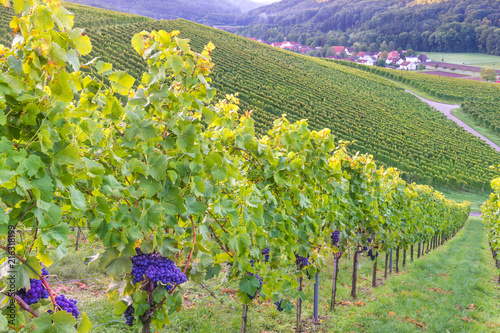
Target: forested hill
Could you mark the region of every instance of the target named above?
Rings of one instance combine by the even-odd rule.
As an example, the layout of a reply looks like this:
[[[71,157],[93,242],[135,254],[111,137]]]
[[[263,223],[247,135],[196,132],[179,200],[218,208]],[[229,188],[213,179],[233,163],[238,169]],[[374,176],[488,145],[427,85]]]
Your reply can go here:
[[[255,9],[238,20],[237,24],[247,26],[238,31],[243,35],[271,41],[279,41],[284,38],[315,46],[352,45],[357,42],[362,43],[375,52],[385,40],[387,45],[392,42],[393,49],[400,47],[406,50],[410,48],[423,51],[450,52],[480,52],[500,55],[500,0],[488,0],[283,0],[273,4]]]
[[[142,0],[138,1],[124,0],[71,0],[71,2],[102,8],[141,15],[157,19],[173,19],[182,18],[210,25],[215,24],[232,24],[237,16],[260,5],[250,0]]]

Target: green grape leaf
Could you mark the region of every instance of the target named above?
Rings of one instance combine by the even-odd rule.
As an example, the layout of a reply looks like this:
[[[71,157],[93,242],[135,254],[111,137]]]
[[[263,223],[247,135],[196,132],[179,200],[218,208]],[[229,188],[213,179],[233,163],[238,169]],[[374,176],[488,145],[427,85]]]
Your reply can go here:
[[[91,331],[92,325],[86,313],[84,312],[81,313],[81,318],[79,324],[78,323],[77,333],[88,333]]]
[[[71,30],[68,34],[70,38],[71,38],[73,42],[75,47],[79,53],[79,54],[83,56],[89,54],[92,50],[92,45],[89,37],[85,34],[83,29],[78,28]]]
[[[78,56],[74,50],[69,50],[67,54],[69,64],[71,65],[74,71],[78,71],[80,69],[81,65]]]
[[[75,332],[76,319],[73,315],[65,311],[56,311],[52,316],[53,324],[53,328],[55,332],[59,332],[63,333],[68,332]]]
[[[50,30],[54,28],[54,23],[52,19],[52,14],[49,9],[49,8],[43,5],[40,5],[36,7],[36,11],[37,15],[34,17],[34,21],[35,27],[36,27],[41,31],[46,30]]]
[[[135,79],[131,76],[125,72],[121,71],[116,71],[109,75],[109,79],[113,88],[113,90],[122,95],[128,95],[129,90],[133,85],[135,81]]]
[[[82,192],[81,192],[73,186],[69,186],[70,192],[70,196],[72,204],[72,206],[78,210],[85,211],[87,210],[87,204],[86,199]]]
[[[17,14],[18,14],[22,11],[29,11],[29,10],[34,4],[33,0],[13,0],[13,7],[16,13]]]

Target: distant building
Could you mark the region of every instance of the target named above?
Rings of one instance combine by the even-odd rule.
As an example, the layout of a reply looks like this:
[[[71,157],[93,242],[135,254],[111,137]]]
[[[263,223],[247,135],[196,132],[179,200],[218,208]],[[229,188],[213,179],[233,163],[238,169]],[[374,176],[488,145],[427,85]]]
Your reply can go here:
[[[388,53],[388,57],[387,59],[399,58],[400,56],[400,54],[396,51],[392,51]]]
[[[339,53],[344,52],[346,48],[343,46],[332,46],[332,48],[336,54],[341,54]]]
[[[407,61],[403,61],[405,62],[401,63],[399,68],[402,70],[416,70],[418,64]]]
[[[420,61],[421,62],[431,62],[431,58],[430,60],[425,54],[420,54],[418,57],[418,58]]]
[[[406,61],[413,63],[420,63],[420,61],[418,57],[414,56],[408,56],[407,58],[406,56]]]

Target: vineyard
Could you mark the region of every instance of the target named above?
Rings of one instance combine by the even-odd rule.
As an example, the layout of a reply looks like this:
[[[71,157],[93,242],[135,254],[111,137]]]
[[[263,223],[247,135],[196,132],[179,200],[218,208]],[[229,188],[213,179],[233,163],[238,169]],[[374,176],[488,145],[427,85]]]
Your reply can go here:
[[[490,83],[437,76],[404,71],[398,71],[376,67],[371,67],[349,62],[336,62],[349,67],[352,67],[373,73],[397,81],[401,82],[438,98],[460,103],[463,111],[477,121],[483,126],[500,135],[500,114],[497,105],[500,100],[500,85],[496,83]]]
[[[132,23],[127,22],[141,19],[132,15],[120,20],[115,13],[91,9],[82,12],[83,6],[71,5],[77,17],[82,13],[83,19],[76,19],[76,23],[89,21],[91,17],[102,18],[103,25],[85,30],[94,45],[92,53],[84,57],[82,63],[97,57],[112,63],[115,69],[125,70],[139,82],[142,74],[146,69],[146,62],[129,47],[132,35],[144,30],[179,30],[183,38],[190,38],[194,49],[199,51],[211,40],[214,44],[213,58],[215,63],[213,74],[213,85],[218,91],[218,97],[238,93],[241,110],[253,110],[253,117],[256,121],[256,132],[261,135],[271,128],[274,120],[285,114],[290,121],[307,120],[312,129],[329,128],[338,140],[349,141],[348,151],[352,154],[358,151],[373,154],[378,164],[400,168],[404,180],[445,187],[478,191],[489,190],[489,181],[493,176],[488,166],[499,162],[498,154],[484,143],[471,135],[422,102],[378,76],[330,63],[281,51],[220,31],[186,21],[148,21]],[[105,25],[107,21],[118,23]],[[4,11],[1,17],[8,18]]]
[[[52,264],[66,257],[71,229],[87,227],[89,240],[101,245],[100,251],[86,259],[86,264],[95,263],[112,280],[106,294],[116,314],[123,315],[125,323],[148,333],[168,325],[171,313],[182,310],[184,283],[200,284],[224,274],[224,282],[237,284],[236,296],[242,308],[240,332],[247,332],[248,311],[256,299],[272,301],[279,312],[295,312],[295,332],[302,332],[303,279],[329,270],[327,259],[334,257],[334,274],[330,307],[335,309],[339,260],[349,251],[353,262],[351,297],[356,300],[359,257],[365,251],[373,262],[373,278],[376,282],[378,255],[395,256],[397,273],[401,256],[404,267],[408,251],[419,256],[438,247],[455,235],[469,217],[470,204],[451,201],[429,186],[405,182],[397,169],[378,166],[371,155],[349,153],[345,143],[336,139],[329,129],[311,129],[307,121],[278,116],[268,127],[256,127],[250,111],[240,109],[238,97],[230,96],[216,101],[217,91],[211,86],[214,48],[210,42],[198,52],[192,50],[188,40],[179,37],[179,31],[150,30],[132,36],[132,48],[146,67],[138,83],[130,73],[100,59],[83,64],[82,58],[92,52],[91,34],[73,25],[73,17],[58,1],[16,0],[11,3],[18,16],[11,23],[15,35],[12,47],[2,47],[0,62],[0,203],[5,213],[0,214],[1,286],[2,290],[0,329],[34,329],[38,332],[89,332],[93,324],[77,300],[57,291],[48,283]],[[421,115],[436,116],[435,125],[444,128],[450,125],[422,106]],[[352,72],[350,84],[370,81]],[[330,70],[317,61],[310,66]],[[221,72],[215,72],[214,80],[221,79]],[[131,25],[119,24],[114,29]]]

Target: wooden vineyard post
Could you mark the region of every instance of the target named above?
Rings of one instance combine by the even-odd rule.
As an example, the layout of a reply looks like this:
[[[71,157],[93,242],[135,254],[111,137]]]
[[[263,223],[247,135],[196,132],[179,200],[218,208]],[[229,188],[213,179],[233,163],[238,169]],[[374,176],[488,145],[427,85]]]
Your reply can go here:
[[[388,271],[388,259],[389,255],[386,251],[385,258],[385,269],[384,278],[387,279]]]
[[[399,247],[397,247],[396,252],[396,260],[395,264],[396,268],[396,273],[399,273],[399,254],[400,250]]]
[[[405,247],[403,250],[403,258],[402,267],[404,268],[406,264],[406,261],[407,251]]]
[[[243,305],[242,317],[241,322],[240,333],[244,333],[246,332],[248,313],[248,305],[243,304],[245,305]]]
[[[314,291],[313,310],[313,318],[315,323],[317,323],[319,318],[319,273],[316,273],[315,276]]]
[[[338,268],[339,264],[340,254],[338,253],[337,252],[334,256],[334,266],[333,279],[332,294],[330,307],[330,311],[335,310],[335,303],[337,287]]]
[[[411,262],[415,261],[414,260],[414,245],[412,244],[410,248],[411,248]]]
[[[389,272],[392,276],[392,274],[393,268],[392,270],[393,262],[393,249],[390,250],[389,261]]]
[[[78,227],[77,236],[75,248],[76,251],[78,251],[79,246],[79,242],[81,230],[80,227]]]
[[[441,244],[442,246],[445,242],[444,232],[443,234],[442,232],[441,239]]]
[[[377,265],[378,259],[379,258],[375,257],[373,265],[373,269],[372,282],[372,287],[376,287],[376,281],[377,269]]]
[[[301,318],[302,300],[300,296],[299,296],[297,300],[296,319],[296,328],[295,332],[297,333],[301,333],[302,332],[301,327]],[[298,291],[301,292],[302,290],[302,277],[299,277],[298,280],[299,285],[298,287]]]
[[[357,296],[356,291],[357,283],[358,265],[359,253],[357,250],[354,252],[353,259],[353,269],[352,280],[351,297],[355,300]]]
[[[417,255],[417,259],[420,258],[421,252],[421,242],[419,242],[418,245]]]

